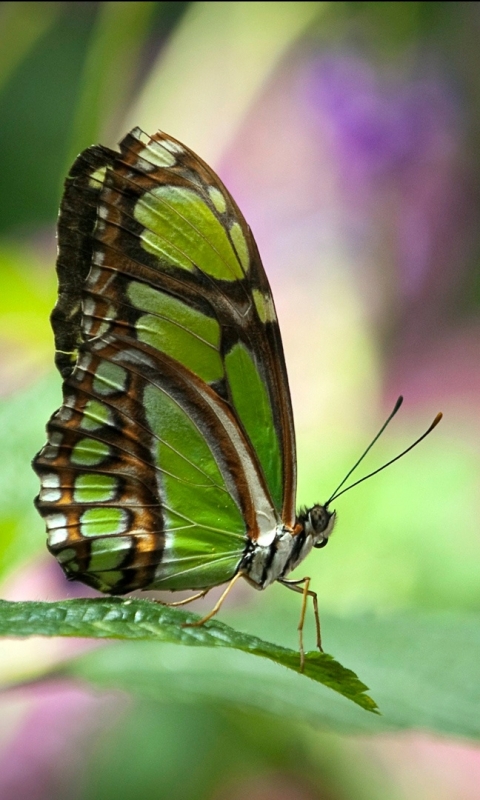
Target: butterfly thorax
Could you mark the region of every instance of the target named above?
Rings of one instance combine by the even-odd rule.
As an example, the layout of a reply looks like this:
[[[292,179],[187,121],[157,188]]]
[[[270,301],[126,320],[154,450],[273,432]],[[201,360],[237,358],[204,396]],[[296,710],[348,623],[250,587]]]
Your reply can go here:
[[[302,509],[297,517],[295,527],[291,528],[282,524],[277,527],[275,537],[270,545],[252,544],[245,556],[240,568],[244,571],[245,577],[251,585],[258,589],[264,589],[274,581],[284,578],[300,564],[313,548],[320,548],[326,545],[334,526],[336,517],[335,512],[330,512],[323,506],[318,504],[309,509]]]

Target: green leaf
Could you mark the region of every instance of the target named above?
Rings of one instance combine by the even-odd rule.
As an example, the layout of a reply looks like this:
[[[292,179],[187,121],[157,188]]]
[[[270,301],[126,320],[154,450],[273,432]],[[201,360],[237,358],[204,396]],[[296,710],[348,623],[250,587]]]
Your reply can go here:
[[[323,641],[341,662],[351,664],[370,688],[381,710],[382,717],[359,715],[354,707],[337,710],[335,728],[341,721],[343,731],[355,732],[390,729],[405,730],[427,730],[436,733],[480,739],[480,686],[479,675],[480,653],[480,614],[458,612],[424,612],[405,611],[392,614],[339,617],[322,614]],[[284,607],[279,615],[278,609],[266,607],[261,613],[247,618],[245,612],[235,614],[234,625],[261,636],[266,630],[270,640],[288,643],[293,637],[296,613]],[[306,629],[306,638],[314,633]]]
[[[56,603],[36,602],[16,602],[0,601],[0,636],[62,636],[146,640],[175,643],[194,646],[232,648],[269,659],[300,674],[300,660],[298,652],[264,641],[251,635],[239,632],[220,622],[213,620],[199,627],[185,627],[185,623],[193,623],[199,620],[199,616],[176,608],[172,608],[146,600],[125,600],[114,598],[98,598],[61,601]],[[329,687],[369,711],[375,711],[376,703],[364,693],[367,688],[352,671],[344,668],[328,654],[310,651],[305,657],[304,675]]]
[[[1,5],[0,12],[0,90],[7,81],[11,74],[33,48],[37,42],[53,24],[61,11],[61,3],[41,2],[28,2],[16,3],[8,2]]]
[[[328,644],[341,659],[352,661],[372,688],[386,721],[401,729],[429,730],[438,733],[480,739],[480,685],[479,676],[480,654],[480,615],[471,613],[447,612],[415,613],[404,612],[376,618],[369,616],[336,620],[335,627],[330,637],[326,621],[324,626]]]
[[[342,662],[352,663],[372,688],[383,714],[365,714],[362,708],[316,680],[304,680],[291,669],[285,669],[284,662],[269,660],[276,651],[289,662],[293,652],[239,633],[217,623],[210,623],[203,629],[176,629],[168,624],[162,627],[162,642],[153,624],[152,641],[120,642],[108,647],[97,648],[54,668],[35,672],[35,677],[56,678],[60,676],[86,681],[99,689],[124,691],[158,702],[206,702],[277,715],[283,719],[305,722],[342,733],[354,734],[379,733],[395,730],[422,730],[437,734],[480,739],[480,683],[477,676],[480,659],[480,623],[479,614],[410,612],[377,618],[364,616],[345,619],[322,615],[324,638]],[[17,635],[39,630],[38,620],[43,619],[43,625],[53,627],[55,618],[64,619],[63,626],[69,627],[71,603],[50,605],[52,619],[47,624],[41,604],[11,604],[7,629]],[[284,641],[295,632],[296,615],[283,608],[281,612],[269,610],[268,603],[264,613],[236,612],[237,622],[243,617],[243,625],[261,632],[268,631],[269,639]],[[102,620],[97,635],[109,636],[114,620],[125,613],[124,602],[100,600],[99,606],[109,605],[110,613],[94,613],[97,601],[80,601],[76,613],[83,607],[85,622],[94,628],[99,616]],[[145,616],[134,615],[130,627],[136,637],[145,636]],[[252,660],[250,652],[240,652],[252,644],[254,652],[268,657]],[[206,648],[178,646],[179,637],[185,643],[207,644]],[[145,602],[135,601],[125,608],[145,608]],[[20,607],[30,607],[30,616],[19,613]],[[324,669],[332,666],[328,659],[323,661]],[[237,647],[232,650],[232,635]],[[298,672],[298,660],[292,664]],[[137,632],[135,618],[141,625]]]

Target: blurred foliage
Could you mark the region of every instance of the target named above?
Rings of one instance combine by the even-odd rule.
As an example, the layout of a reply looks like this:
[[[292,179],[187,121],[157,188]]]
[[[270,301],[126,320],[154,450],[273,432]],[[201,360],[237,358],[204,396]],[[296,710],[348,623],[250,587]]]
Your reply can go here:
[[[94,3],[73,3],[68,6],[61,4],[40,3],[30,23],[39,27],[37,36],[30,38],[28,50],[24,47],[21,59],[4,84],[0,96],[0,118],[5,122],[0,128],[0,149],[2,156],[3,191],[0,198],[0,232],[21,235],[27,230],[33,231],[43,224],[50,224],[55,220],[71,134],[71,129],[81,85],[80,80],[96,13]],[[44,4],[49,14],[52,4],[59,8],[47,28],[44,23],[40,9]],[[10,30],[0,26],[0,52],[7,45]],[[24,3],[11,3],[21,13]]]
[[[31,499],[38,493],[36,478],[29,466],[34,454],[41,448],[44,442],[45,404],[52,408],[60,403],[60,380],[50,378],[37,383],[26,391],[16,395],[13,401],[0,403],[0,429],[2,433],[2,447],[5,457],[1,459],[0,476],[0,491],[2,498],[0,509],[0,576],[5,577],[13,569],[28,561],[42,550],[44,546],[43,536],[39,536],[39,529],[36,512]]]
[[[38,484],[28,464],[43,442],[45,422],[61,401],[61,379],[52,373],[53,345],[48,316],[55,299],[54,227],[64,174],[75,153],[96,140],[112,147],[130,124],[160,127],[183,139],[242,189],[238,198],[266,246],[266,263],[282,318],[287,352],[297,352],[287,366],[297,385],[301,502],[321,499],[354,461],[383,414],[381,398],[393,370],[423,353],[422,389],[392,434],[377,446],[374,467],[411,442],[443,403],[445,420],[432,438],[398,465],[341,500],[338,528],[327,551],[308,561],[320,602],[326,648],[366,680],[384,715],[379,718],[278,665],[239,652],[144,642],[115,644],[66,661],[59,686],[44,698],[41,687],[2,695],[0,794],[46,798],[198,798],[243,797],[420,800],[446,797],[443,777],[433,774],[402,789],[375,758],[366,757],[361,742],[313,730],[312,725],[348,733],[414,728],[478,739],[478,613],[480,609],[480,540],[478,526],[478,359],[465,357],[478,352],[480,164],[480,84],[477,65],[480,16],[476,3],[418,2],[259,3],[161,2],[8,2],[0,4],[0,281],[0,431],[0,574],[9,598],[55,599],[75,592],[41,561],[45,535],[32,503]],[[385,131],[402,134],[394,98],[403,102],[415,80],[440,80],[456,117],[437,145],[447,164],[444,183],[433,184],[432,199],[448,209],[435,227],[422,229],[425,220],[415,204],[430,174],[420,172],[433,156],[426,145],[406,164],[405,152],[384,169]],[[306,109],[306,74],[323,59],[339,55],[352,66],[354,102],[345,109],[343,96],[332,94],[332,113],[348,111],[356,160],[342,164],[338,130],[326,116],[311,138],[318,107]],[[298,606],[279,586],[222,615],[236,628],[295,649]],[[34,639],[19,643],[2,641],[2,681],[42,674],[58,680],[58,651]],[[407,229],[407,240],[433,253],[419,291],[402,294],[402,263],[397,253],[398,223],[411,208],[416,226]],[[96,688],[88,720],[63,704],[67,677]],[[324,209],[294,204],[295,174],[307,162],[307,189],[328,186]],[[307,263],[297,272],[307,288],[286,283],[275,261],[291,240]],[[342,193],[364,155],[379,161],[359,164],[369,179],[353,202]],[[308,251],[308,230],[324,226],[341,233],[329,252],[330,232]],[[424,117],[413,116],[408,134],[421,138]],[[382,246],[361,253],[362,236]],[[363,93],[365,73],[379,96]],[[314,347],[327,330],[324,355]],[[316,403],[326,415],[319,420],[311,410]],[[324,145],[333,130],[336,150]],[[412,372],[399,370],[407,385]],[[127,705],[119,690],[135,700]]]

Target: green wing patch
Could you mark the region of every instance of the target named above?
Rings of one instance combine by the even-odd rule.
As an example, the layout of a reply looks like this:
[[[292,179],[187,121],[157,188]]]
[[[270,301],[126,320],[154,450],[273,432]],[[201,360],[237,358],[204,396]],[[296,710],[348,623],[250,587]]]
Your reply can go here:
[[[140,340],[178,361],[208,383],[220,380],[223,376],[223,366],[220,356],[220,326],[216,320],[203,314],[179,300],[144,284],[134,281],[128,286],[128,296],[137,309],[148,312],[139,318],[136,324],[137,333]]]
[[[283,496],[283,480],[280,447],[274,423],[272,409],[265,385],[250,354],[244,345],[236,344],[225,357],[226,373],[236,411],[257,454],[276,507],[281,508]]]
[[[224,226],[203,199],[194,190],[173,186],[159,186],[141,196],[135,207],[135,217],[146,229],[141,235],[142,242],[145,249],[158,257],[160,262],[191,271],[196,267],[206,274],[219,280],[234,281],[244,278],[244,271],[248,270],[248,251],[242,231],[236,222],[233,231],[235,249],[233,248]]]
[[[243,516],[227,488],[210,445],[189,416],[167,393],[153,386],[147,386],[145,390],[145,406],[148,420],[158,439],[156,446],[156,462],[164,509],[165,533],[171,538],[155,578],[155,588],[203,588],[209,584],[205,582],[205,570],[218,572],[224,582],[232,576],[245,548],[246,540]]]

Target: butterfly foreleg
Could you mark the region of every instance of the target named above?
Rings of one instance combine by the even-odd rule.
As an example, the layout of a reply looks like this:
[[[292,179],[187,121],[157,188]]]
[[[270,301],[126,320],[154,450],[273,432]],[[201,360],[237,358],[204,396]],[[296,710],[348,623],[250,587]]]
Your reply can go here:
[[[205,597],[210,590],[212,588],[210,587],[189,597],[178,601],[168,602],[159,601],[164,605],[171,607],[175,607],[188,604],[198,599]]]
[[[302,594],[302,604],[300,618],[298,626],[299,636],[300,663],[301,671],[303,672],[305,660],[305,655],[303,637],[303,633],[308,597],[312,598],[315,622],[316,630],[316,644],[320,652],[323,652],[321,640],[321,635],[320,620],[317,595],[310,587],[311,577],[306,577],[298,580],[279,579],[278,582],[295,592]]]
[[[197,627],[204,624],[217,614],[227,596],[239,578],[243,577],[244,573],[243,571],[239,571],[230,581],[213,608],[209,613],[199,620],[191,623],[184,623],[182,627]]]

